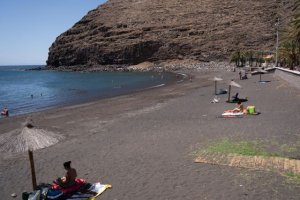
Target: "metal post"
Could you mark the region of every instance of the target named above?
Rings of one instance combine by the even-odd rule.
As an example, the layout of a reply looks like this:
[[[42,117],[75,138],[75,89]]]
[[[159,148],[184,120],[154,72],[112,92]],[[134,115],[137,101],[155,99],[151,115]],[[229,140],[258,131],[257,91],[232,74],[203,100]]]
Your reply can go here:
[[[215,81],[215,95],[217,95],[217,81]]]
[[[277,67],[278,63],[278,53],[279,39],[279,30],[278,32],[279,26],[279,18],[277,18],[277,23],[275,24],[276,28],[276,37],[277,35],[276,42],[276,54],[275,67]]]
[[[33,191],[34,190],[35,190],[37,186],[36,178],[35,169],[34,163],[33,154],[32,150],[28,150],[29,157],[31,170],[32,180]]]
[[[261,75],[260,73],[260,78],[259,82],[263,82],[261,80]]]
[[[228,101],[230,104],[230,99],[231,89],[231,85],[229,85],[228,94]]]

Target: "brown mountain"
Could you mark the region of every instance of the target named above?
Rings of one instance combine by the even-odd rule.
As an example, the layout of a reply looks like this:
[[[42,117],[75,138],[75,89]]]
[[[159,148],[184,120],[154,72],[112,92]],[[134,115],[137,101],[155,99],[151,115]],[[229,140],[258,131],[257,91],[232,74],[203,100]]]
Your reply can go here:
[[[129,65],[147,61],[159,61],[173,59],[193,59],[203,61],[212,61],[226,60],[235,49],[274,50],[276,38],[275,22],[277,17],[283,18],[290,13],[292,0],[175,0],[109,0],[108,2],[91,11],[70,29],[59,36],[49,49],[48,66],[70,68],[78,66],[84,67],[104,65]]]

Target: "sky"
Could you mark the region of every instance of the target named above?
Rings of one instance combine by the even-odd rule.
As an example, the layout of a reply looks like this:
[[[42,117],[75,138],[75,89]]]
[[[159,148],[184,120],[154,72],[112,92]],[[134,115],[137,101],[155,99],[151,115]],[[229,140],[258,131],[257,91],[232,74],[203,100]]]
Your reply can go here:
[[[106,0],[0,0],[0,65],[45,65],[48,55],[49,48],[58,36],[70,28],[85,15],[89,11],[106,2]]]

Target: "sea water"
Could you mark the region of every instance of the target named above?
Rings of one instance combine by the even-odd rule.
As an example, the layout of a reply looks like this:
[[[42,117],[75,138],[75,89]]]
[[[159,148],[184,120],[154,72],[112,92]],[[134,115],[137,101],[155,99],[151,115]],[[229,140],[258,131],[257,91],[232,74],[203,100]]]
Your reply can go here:
[[[0,66],[0,109],[7,107],[11,116],[34,112],[57,107],[85,102],[98,99],[112,97],[137,91],[153,87],[158,87],[163,86],[172,82],[175,80],[174,74],[170,73],[138,72],[99,72],[87,73],[77,72],[39,71],[25,70],[34,67],[32,66]]]

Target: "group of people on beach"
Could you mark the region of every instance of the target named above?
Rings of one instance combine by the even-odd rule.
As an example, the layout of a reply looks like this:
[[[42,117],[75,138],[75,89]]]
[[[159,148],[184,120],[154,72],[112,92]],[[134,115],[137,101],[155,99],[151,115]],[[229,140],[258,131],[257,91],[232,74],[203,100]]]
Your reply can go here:
[[[242,75],[242,71],[239,71],[239,79],[241,80],[248,79],[246,71],[245,73],[246,74]]]
[[[1,116],[3,116],[8,117],[9,115],[9,111],[7,107],[6,108],[5,106],[1,112]],[[30,95],[33,100],[34,95],[33,97],[33,94]],[[40,95],[43,96],[42,92]]]
[[[1,112],[1,116],[8,117],[9,115],[9,111],[7,107],[4,107],[2,111]],[[31,94],[31,98],[33,98],[33,94]],[[43,96],[42,92],[40,95]]]

